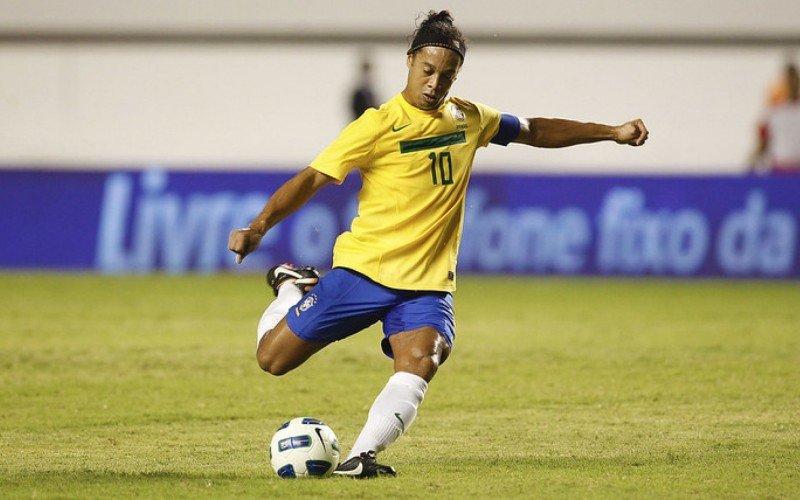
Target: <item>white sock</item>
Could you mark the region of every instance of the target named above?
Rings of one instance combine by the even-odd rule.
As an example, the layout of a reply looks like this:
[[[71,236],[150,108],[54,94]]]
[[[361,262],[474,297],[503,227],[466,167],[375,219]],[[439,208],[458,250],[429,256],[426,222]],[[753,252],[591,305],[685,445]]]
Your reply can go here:
[[[257,346],[259,345],[263,337],[279,323],[281,319],[285,316],[289,309],[301,299],[303,294],[298,287],[290,283],[286,283],[278,289],[278,296],[265,310],[259,322],[257,329]]]
[[[377,452],[384,450],[410,427],[416,416],[418,406],[422,401],[428,386],[427,382],[419,376],[405,372],[396,372],[388,381],[386,385],[376,398],[369,412],[367,421],[351,450],[347,460],[369,450]]]

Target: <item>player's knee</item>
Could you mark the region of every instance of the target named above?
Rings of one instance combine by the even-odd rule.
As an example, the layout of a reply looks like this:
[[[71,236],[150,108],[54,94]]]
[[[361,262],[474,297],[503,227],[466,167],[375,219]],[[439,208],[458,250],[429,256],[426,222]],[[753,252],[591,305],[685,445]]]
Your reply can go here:
[[[259,367],[264,371],[275,376],[280,376],[289,372],[293,368],[278,358],[266,352],[260,351],[257,354],[257,359]]]
[[[441,361],[441,355],[437,352],[431,352],[431,350],[413,348],[399,358],[396,355],[395,364],[396,371],[402,371],[415,374],[429,382],[436,373]]]

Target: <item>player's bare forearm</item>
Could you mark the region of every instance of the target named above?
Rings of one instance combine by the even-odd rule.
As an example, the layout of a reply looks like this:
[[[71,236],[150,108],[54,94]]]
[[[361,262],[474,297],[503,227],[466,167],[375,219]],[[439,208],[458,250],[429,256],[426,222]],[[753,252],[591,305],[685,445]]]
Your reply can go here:
[[[248,227],[263,235],[283,219],[300,208],[322,187],[332,181],[330,177],[315,170],[311,167],[307,167],[292,178],[279,187],[269,199],[261,213],[255,217]]]
[[[241,263],[245,256],[254,251],[267,231],[273,227],[286,217],[301,208],[322,187],[333,181],[332,178],[315,170],[308,166],[278,188],[269,199],[260,214],[245,228],[235,230],[230,233],[228,249],[237,254],[236,262]]]
[[[555,148],[566,147],[581,144],[614,139],[613,127],[607,125],[592,123],[585,123],[562,119],[535,118],[529,119],[532,129],[532,146],[547,148]]]
[[[529,118],[520,120],[521,126],[519,135],[514,142],[545,148],[559,148],[602,141],[614,141],[620,144],[639,146],[645,142],[649,134],[641,118],[617,126],[555,118]]]

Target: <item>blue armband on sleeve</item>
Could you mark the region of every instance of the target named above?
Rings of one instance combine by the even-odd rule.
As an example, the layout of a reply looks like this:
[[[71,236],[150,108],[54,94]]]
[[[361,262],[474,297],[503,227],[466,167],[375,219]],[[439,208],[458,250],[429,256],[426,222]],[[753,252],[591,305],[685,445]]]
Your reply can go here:
[[[503,146],[507,146],[508,144],[519,136],[521,125],[518,117],[503,112],[501,115],[498,132],[489,142]]]

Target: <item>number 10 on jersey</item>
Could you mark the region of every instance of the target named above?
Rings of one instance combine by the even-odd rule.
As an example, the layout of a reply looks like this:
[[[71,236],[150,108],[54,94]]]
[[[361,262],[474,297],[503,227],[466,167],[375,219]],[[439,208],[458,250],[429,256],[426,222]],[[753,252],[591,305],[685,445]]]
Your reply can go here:
[[[453,184],[453,176],[451,156],[449,152],[442,152],[438,154],[433,152],[428,156],[431,161],[431,173],[433,185],[439,184],[439,180],[442,185],[449,185]]]

